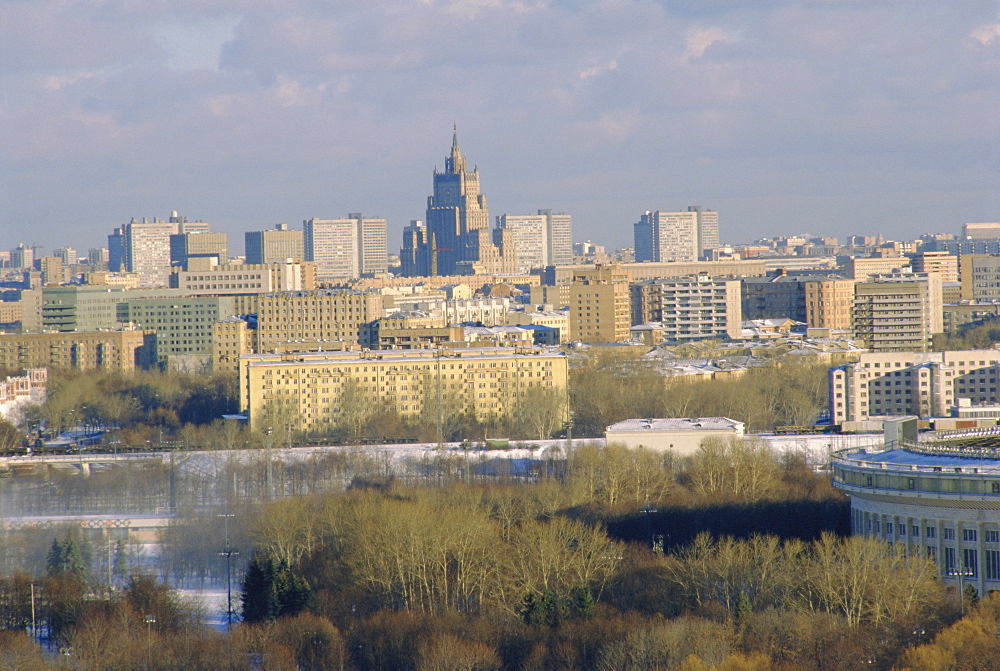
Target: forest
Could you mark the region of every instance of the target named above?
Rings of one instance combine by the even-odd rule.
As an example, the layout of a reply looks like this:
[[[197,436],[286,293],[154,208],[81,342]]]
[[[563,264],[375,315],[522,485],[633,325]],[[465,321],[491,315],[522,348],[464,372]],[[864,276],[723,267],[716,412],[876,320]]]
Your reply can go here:
[[[327,466],[342,474],[326,489],[267,501],[248,490],[217,508],[195,509],[195,493],[184,490],[175,522],[162,534],[163,558],[159,574],[130,561],[127,547],[73,529],[9,532],[1,545],[34,544],[41,568],[29,573],[8,561],[0,585],[0,665],[15,668],[97,668],[230,669],[779,669],[936,668],[934,659],[956,659],[1000,653],[995,640],[981,635],[998,609],[992,597],[953,593],[940,582],[933,562],[873,538],[845,537],[848,505],[824,475],[752,441],[709,444],[689,459],[615,446],[585,445],[573,450],[563,466],[530,478],[485,476],[458,467],[434,479],[407,479],[376,460]],[[199,561],[221,566],[222,524],[240,552],[233,630],[217,631],[199,624],[204,614],[165,585],[197,574]],[[35,646],[30,637],[32,589],[37,627],[49,648]],[[218,518],[222,510],[236,511],[235,518]],[[55,658],[44,649],[69,653]]]

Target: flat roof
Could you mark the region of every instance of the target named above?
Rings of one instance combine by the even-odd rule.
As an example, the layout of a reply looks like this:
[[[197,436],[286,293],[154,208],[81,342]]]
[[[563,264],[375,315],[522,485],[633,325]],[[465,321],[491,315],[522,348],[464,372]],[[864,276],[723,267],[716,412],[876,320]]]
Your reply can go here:
[[[606,432],[674,431],[707,430],[732,430],[743,426],[743,423],[724,417],[703,417],[701,418],[673,418],[627,419],[607,427]]]
[[[964,469],[968,468],[995,469],[1000,468],[1000,459],[987,458],[976,456],[972,453],[968,456],[942,455],[927,454],[901,449],[894,449],[881,452],[869,453],[864,450],[837,455],[841,458],[871,464],[882,464],[906,467],[910,466],[951,468],[960,467]]]

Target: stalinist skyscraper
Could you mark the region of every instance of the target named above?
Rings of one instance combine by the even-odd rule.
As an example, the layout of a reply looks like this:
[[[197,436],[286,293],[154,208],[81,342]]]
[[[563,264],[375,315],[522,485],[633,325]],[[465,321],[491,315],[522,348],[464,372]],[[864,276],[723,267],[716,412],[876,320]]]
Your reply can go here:
[[[433,195],[428,197],[425,226],[411,225],[404,234],[404,244],[401,254],[404,275],[419,276],[513,273],[516,265],[514,246],[509,233],[499,229],[491,231],[486,197],[481,193],[478,166],[470,172],[458,144],[456,128],[454,133],[450,156],[446,157],[444,171],[435,170],[433,176]]]

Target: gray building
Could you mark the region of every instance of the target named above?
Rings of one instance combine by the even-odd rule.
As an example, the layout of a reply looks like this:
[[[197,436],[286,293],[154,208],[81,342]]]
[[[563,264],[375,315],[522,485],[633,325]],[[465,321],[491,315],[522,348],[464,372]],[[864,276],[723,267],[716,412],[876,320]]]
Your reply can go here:
[[[124,305],[124,317],[141,328],[156,330],[156,356],[160,365],[172,369],[199,372],[210,370],[213,341],[213,330],[216,322],[232,315],[235,311],[234,299],[230,297],[212,296],[177,296],[168,298],[134,299]]]
[[[262,231],[250,231],[245,233],[245,248],[246,264],[257,264],[283,263],[290,259],[301,261],[305,259],[304,236],[301,230],[290,230],[286,224],[277,224],[274,229]]]

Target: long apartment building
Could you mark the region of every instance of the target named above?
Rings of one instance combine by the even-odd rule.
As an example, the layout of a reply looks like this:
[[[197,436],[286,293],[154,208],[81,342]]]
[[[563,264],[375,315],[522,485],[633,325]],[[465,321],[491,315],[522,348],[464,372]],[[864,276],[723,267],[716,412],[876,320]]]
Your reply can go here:
[[[191,259],[185,269],[174,269],[171,275],[170,282],[171,287],[182,289],[190,293],[221,295],[229,295],[262,293],[280,291],[292,291],[311,290],[316,288],[315,263],[294,261],[277,263],[261,264],[218,265],[210,259]]]
[[[880,353],[870,352],[861,354],[858,361],[831,368],[829,375],[830,394],[829,405],[832,422],[859,421],[875,416],[898,415],[916,415],[922,417],[945,416],[960,399],[967,399],[974,406],[997,404],[1000,400],[1000,350]]]
[[[256,298],[257,325],[256,338],[258,351],[263,352],[293,340],[357,342],[359,326],[384,317],[383,296],[374,291],[334,290],[315,290],[263,294]]]
[[[63,368],[132,370],[136,368],[148,368],[155,363],[156,335],[153,331],[133,330],[91,332],[0,334],[0,366],[7,368],[39,368],[48,367]]]
[[[538,349],[489,349],[456,351],[402,350],[387,351],[243,356],[240,361],[240,399],[252,429],[267,428],[269,421],[291,422],[295,431],[322,432],[336,427],[342,420],[341,396],[346,389],[351,389],[384,406],[393,406],[403,417],[413,417],[425,412],[429,404],[463,404],[480,419],[504,415],[516,405],[521,394],[531,387],[566,389],[568,368],[566,355]]]

